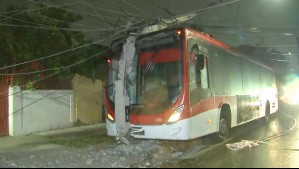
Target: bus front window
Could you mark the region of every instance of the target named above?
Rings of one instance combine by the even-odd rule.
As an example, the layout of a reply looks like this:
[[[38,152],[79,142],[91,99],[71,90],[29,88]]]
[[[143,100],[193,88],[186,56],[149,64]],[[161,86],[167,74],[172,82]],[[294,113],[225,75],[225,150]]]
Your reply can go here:
[[[164,48],[157,50],[152,51],[150,50],[144,51],[139,53],[140,75],[140,89],[138,98],[138,103],[150,106],[167,105],[176,101],[181,91],[182,87],[182,69],[181,50],[178,48]]]

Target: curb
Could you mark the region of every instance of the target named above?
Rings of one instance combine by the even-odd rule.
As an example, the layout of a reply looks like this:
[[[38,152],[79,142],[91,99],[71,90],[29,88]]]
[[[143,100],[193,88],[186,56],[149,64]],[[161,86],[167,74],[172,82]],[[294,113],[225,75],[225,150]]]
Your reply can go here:
[[[98,134],[102,134],[106,133],[106,124],[104,123],[100,123],[98,124],[92,125],[78,126],[67,128],[55,130],[43,132],[35,133],[34,134],[42,136],[50,137],[61,136],[70,136],[74,134],[83,134],[81,135],[93,133]]]

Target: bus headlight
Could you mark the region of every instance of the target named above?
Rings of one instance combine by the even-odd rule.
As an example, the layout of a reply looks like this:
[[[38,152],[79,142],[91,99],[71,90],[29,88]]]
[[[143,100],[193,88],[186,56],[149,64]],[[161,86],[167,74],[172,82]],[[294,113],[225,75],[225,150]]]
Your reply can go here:
[[[179,120],[180,117],[183,111],[184,107],[184,105],[180,105],[180,106],[176,108],[174,112],[170,117],[168,121],[170,123],[177,122],[175,121]]]
[[[107,114],[108,121],[109,120],[113,122],[114,122],[114,118],[111,116],[113,115]]]

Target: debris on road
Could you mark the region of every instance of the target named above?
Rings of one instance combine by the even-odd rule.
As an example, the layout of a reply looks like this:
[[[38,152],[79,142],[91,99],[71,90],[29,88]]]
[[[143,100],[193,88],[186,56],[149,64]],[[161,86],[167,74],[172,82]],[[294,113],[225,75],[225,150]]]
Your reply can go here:
[[[230,144],[226,144],[226,147],[232,150],[240,150],[244,148],[249,147],[249,148],[254,147],[259,145],[259,143],[265,143],[257,140],[252,141],[246,140],[241,140],[241,142],[234,143]]]

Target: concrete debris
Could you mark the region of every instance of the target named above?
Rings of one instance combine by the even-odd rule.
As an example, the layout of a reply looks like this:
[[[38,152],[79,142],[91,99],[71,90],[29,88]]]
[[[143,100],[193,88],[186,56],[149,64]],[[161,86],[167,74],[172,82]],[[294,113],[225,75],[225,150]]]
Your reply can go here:
[[[124,137],[119,137],[119,141],[124,144],[126,145],[130,145],[131,143],[128,141],[129,140]]]

